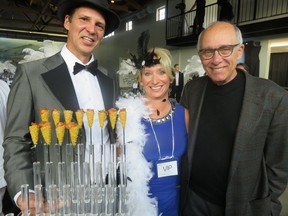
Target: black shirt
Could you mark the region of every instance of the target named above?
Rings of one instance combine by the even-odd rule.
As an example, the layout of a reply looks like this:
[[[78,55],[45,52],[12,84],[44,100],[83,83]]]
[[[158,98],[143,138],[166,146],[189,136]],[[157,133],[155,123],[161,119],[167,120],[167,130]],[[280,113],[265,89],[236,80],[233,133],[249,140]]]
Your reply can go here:
[[[194,153],[192,160],[192,170],[190,182],[191,189],[204,199],[214,204],[224,206],[225,204],[225,197],[227,185],[227,179],[229,172],[231,156],[242,105],[242,101],[244,93],[245,81],[244,74],[238,73],[234,79],[225,85],[218,86],[209,79],[201,112]]]

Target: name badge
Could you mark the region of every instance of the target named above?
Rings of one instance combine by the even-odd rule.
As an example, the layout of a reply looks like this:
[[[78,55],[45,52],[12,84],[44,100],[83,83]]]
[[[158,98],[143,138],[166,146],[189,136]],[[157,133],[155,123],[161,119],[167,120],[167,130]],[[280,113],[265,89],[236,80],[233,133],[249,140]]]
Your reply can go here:
[[[157,172],[158,178],[172,176],[178,175],[178,169],[177,162],[178,161],[174,160],[173,161],[157,163]]]

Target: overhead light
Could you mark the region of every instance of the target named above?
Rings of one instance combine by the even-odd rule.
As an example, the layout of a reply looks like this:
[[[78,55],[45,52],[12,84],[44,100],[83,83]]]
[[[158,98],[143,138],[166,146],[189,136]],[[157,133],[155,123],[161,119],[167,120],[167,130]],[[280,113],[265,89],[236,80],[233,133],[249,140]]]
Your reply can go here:
[[[275,42],[271,43],[270,47],[277,47],[288,46],[288,42],[286,41],[282,41],[284,42]]]
[[[111,3],[114,3],[114,0],[111,0]]]

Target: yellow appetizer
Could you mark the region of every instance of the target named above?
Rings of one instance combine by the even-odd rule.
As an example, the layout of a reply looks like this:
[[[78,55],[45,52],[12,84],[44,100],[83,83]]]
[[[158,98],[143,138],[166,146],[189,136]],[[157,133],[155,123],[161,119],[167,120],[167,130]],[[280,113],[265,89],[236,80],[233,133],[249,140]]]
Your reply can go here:
[[[54,122],[55,128],[57,126],[60,121],[60,111],[57,109],[53,109],[52,112],[52,117]]]
[[[126,124],[126,110],[127,109],[123,108],[119,111],[119,116],[120,122],[123,128],[125,128]]]
[[[105,121],[107,114],[108,113],[104,110],[100,110],[99,112],[98,110],[98,115],[100,128],[103,128],[104,126]]]
[[[80,128],[82,128],[83,122],[84,110],[82,109],[78,109],[80,110],[77,110],[75,114],[76,114],[76,117],[79,129]]]
[[[49,145],[51,144],[51,122],[46,122],[42,124],[41,125],[41,132],[43,137],[46,144]]]
[[[94,109],[87,109],[86,113],[87,117],[88,123],[89,128],[92,128],[94,120]]]
[[[114,108],[112,108],[108,110],[109,116],[110,121],[112,129],[116,129],[115,128],[117,117],[117,110]]]
[[[58,144],[62,145],[63,143],[65,131],[65,124],[62,122],[58,122],[57,126],[56,127],[56,135],[58,142]]]
[[[39,128],[37,124],[35,123],[31,123],[31,126],[29,126],[29,129],[33,144],[36,145],[38,142],[39,132]]]
[[[64,115],[65,123],[68,124],[70,123],[72,119],[73,111],[69,110],[64,110]]]
[[[79,128],[77,124],[73,122],[72,121],[69,125],[69,129],[70,137],[72,145],[72,146],[76,146],[77,142],[77,140],[79,132]]]
[[[40,113],[41,121],[46,122],[50,121],[49,120],[49,110],[45,107],[40,109]]]

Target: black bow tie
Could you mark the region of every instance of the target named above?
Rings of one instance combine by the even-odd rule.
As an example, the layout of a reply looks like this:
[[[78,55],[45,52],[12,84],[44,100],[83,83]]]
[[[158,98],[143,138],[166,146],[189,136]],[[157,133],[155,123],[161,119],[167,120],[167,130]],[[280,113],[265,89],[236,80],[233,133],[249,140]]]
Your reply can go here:
[[[80,64],[76,62],[74,66],[74,69],[73,74],[75,75],[84,69],[85,69],[95,76],[96,75],[98,70],[97,71],[97,67],[98,65],[97,60],[94,60],[94,61],[90,63],[91,64],[85,66],[85,65]]]

